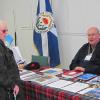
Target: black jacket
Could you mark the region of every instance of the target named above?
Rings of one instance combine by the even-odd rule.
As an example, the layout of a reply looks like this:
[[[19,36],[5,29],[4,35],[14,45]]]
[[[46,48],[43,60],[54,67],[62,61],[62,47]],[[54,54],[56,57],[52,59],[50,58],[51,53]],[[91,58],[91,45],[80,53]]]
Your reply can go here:
[[[14,58],[13,53],[10,49],[5,46],[4,44],[0,39],[0,100],[2,99],[3,100],[7,100],[4,98],[6,98],[8,91],[13,89],[15,85],[15,84],[19,85],[21,81],[20,82],[20,78],[18,68]]]
[[[78,66],[80,66],[84,68],[85,68],[85,73],[89,73],[98,74],[100,75],[100,41],[96,46],[96,47],[94,51],[90,60],[91,61],[86,62],[88,63],[84,62],[84,59],[88,53],[89,43],[84,44],[79,50],[72,61],[70,65],[70,68],[71,70]]]
[[[0,86],[2,86],[7,88],[11,87],[9,88],[13,88],[14,85],[18,83],[15,83],[20,79],[19,74],[18,68],[14,58],[13,53],[10,49],[6,47],[2,41],[0,39]]]

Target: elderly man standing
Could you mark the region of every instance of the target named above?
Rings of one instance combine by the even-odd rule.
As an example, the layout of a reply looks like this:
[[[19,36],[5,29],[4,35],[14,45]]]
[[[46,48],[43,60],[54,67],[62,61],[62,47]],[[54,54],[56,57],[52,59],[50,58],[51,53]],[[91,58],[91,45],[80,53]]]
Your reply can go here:
[[[4,42],[5,36],[6,36],[8,32],[7,25],[5,21],[0,21],[0,100],[11,100],[15,99],[13,97],[14,94],[16,96],[17,100],[24,100],[24,99],[20,93],[21,92],[20,83],[20,78],[18,68],[14,58],[13,53],[10,49],[5,46]]]
[[[72,70],[73,69],[85,72],[86,73],[91,73],[100,75],[100,32],[98,28],[94,27],[90,27],[87,31],[88,43],[85,44],[81,47],[72,61],[70,65],[70,69]]]

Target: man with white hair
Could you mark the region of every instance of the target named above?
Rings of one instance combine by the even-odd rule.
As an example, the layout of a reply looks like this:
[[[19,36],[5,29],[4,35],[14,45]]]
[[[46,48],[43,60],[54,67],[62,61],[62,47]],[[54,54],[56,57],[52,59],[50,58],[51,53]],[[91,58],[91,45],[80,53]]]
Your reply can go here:
[[[13,53],[10,49],[5,46],[4,41],[5,37],[7,34],[8,33],[7,24],[5,21],[0,21],[0,100],[11,100],[15,99],[9,94],[12,94],[17,97],[17,100],[25,100],[23,99],[25,98],[21,97],[20,92],[21,91],[20,84],[20,78],[18,68],[14,58]]]
[[[88,43],[85,44],[81,47],[72,61],[70,65],[70,69],[72,70],[73,69],[85,72],[86,73],[91,73],[100,75],[100,32],[98,28],[96,27],[90,27],[87,31]]]

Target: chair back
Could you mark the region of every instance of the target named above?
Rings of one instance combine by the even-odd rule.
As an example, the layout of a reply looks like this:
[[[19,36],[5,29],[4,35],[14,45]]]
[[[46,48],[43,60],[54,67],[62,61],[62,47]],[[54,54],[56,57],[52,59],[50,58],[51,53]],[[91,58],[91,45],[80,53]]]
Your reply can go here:
[[[40,56],[32,55],[32,62],[37,62],[41,65],[39,66],[49,66],[49,60],[47,56]]]

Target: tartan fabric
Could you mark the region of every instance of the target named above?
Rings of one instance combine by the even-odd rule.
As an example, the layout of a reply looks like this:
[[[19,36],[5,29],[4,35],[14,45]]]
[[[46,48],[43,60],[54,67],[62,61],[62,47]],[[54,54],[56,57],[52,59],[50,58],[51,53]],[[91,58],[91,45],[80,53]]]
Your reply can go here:
[[[26,100],[99,100],[97,99],[91,98],[87,96],[83,96],[79,94],[66,91],[59,89],[52,88],[45,86],[40,85],[40,84],[35,83],[31,82],[33,83],[29,82],[24,82],[25,90],[25,92]]]
[[[24,82],[23,81],[24,85],[23,84],[25,92],[26,100],[100,100],[100,99],[96,99],[92,97],[86,96],[81,95],[81,94],[69,92],[70,91],[65,91],[60,89],[50,88],[52,87],[43,86],[37,83],[33,82]],[[36,72],[40,74],[41,74],[40,71],[40,70],[45,69],[50,67],[41,67],[40,69],[35,71]],[[59,77],[61,77],[60,75]]]

